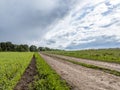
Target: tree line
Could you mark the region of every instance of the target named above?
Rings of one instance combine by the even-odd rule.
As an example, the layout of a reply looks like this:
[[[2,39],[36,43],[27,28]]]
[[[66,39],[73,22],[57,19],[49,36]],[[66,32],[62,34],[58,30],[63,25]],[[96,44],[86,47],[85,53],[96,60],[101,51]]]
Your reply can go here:
[[[0,42],[0,51],[14,51],[18,52],[16,51],[21,52],[25,52],[32,51],[30,52],[43,51],[48,51],[59,50],[57,49],[53,49],[46,47],[38,47],[34,45],[28,46],[30,45],[24,44],[19,44],[21,45],[15,44],[14,44],[11,42]]]

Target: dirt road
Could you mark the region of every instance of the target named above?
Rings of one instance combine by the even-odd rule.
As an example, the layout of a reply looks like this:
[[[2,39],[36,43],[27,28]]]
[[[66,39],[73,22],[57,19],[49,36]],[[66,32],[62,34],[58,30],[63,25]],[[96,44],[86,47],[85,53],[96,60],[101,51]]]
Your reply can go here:
[[[64,61],[60,59],[51,57],[41,54],[41,55],[50,66],[64,79],[73,87],[72,90],[120,90],[120,77],[115,76],[107,73],[105,73],[101,71],[96,70],[84,67],[70,63],[71,62]]]
[[[112,69],[110,70],[115,70],[120,72],[120,64],[112,63],[99,61],[90,60],[86,59],[88,60],[84,59],[83,59],[72,57],[59,55],[51,54],[49,54],[55,56],[56,57],[63,58],[67,60],[74,60],[75,61],[84,63],[93,65],[98,66],[105,68]]]

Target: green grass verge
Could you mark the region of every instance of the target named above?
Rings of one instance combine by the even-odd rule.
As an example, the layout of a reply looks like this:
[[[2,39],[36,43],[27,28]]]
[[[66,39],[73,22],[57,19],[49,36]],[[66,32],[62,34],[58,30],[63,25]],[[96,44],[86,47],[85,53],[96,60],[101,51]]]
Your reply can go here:
[[[70,60],[63,58],[55,56],[53,56],[49,54],[43,53],[48,56],[57,58],[63,60],[68,61],[66,62],[70,62],[74,64],[75,64],[89,68],[91,68],[97,70],[103,71],[107,73],[112,74],[118,76],[120,76],[120,72],[115,70],[113,70],[106,68],[101,67],[89,64],[79,62],[73,61],[75,60]]]
[[[96,49],[86,50],[72,51],[49,51],[46,53],[56,54],[68,56],[73,57],[87,59],[95,60],[107,62],[118,63],[120,64],[120,49],[114,48],[116,49],[102,49],[94,50]]]
[[[50,67],[38,53],[35,53],[36,63],[38,75],[35,77],[36,79],[34,82],[33,87],[32,85],[31,90],[70,90],[70,88],[66,83],[65,81],[61,79],[59,75]]]
[[[27,52],[0,52],[0,90],[13,90],[15,86],[23,74],[23,73],[29,64],[33,55],[33,53]]]

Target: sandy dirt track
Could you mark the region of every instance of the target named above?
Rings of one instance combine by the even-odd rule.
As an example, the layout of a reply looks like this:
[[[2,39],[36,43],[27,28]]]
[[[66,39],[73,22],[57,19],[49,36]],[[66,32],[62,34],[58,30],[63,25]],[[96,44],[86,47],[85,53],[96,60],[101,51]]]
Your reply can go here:
[[[115,76],[104,72],[88,68],[73,64],[69,62],[65,61],[62,60],[54,57],[50,57],[42,54],[41,55],[50,66],[55,70],[56,70],[56,72],[72,86],[72,90],[120,90],[120,77]]]
[[[54,55],[52,56],[63,58],[67,60],[67,59],[70,60],[74,60],[75,61],[84,63],[93,65],[102,67],[107,68],[113,70],[119,71],[120,73],[120,64],[112,63],[99,61],[92,60],[84,59],[83,59],[72,57],[59,55],[51,54],[49,55]]]

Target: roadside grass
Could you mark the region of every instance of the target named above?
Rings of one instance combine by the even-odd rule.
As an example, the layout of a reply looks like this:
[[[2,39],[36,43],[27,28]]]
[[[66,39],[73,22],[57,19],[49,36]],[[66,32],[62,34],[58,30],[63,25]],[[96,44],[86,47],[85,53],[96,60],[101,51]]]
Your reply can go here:
[[[77,65],[83,66],[88,68],[92,68],[93,69],[98,70],[111,74],[118,76],[120,76],[120,72],[115,70],[113,70],[106,68],[101,67],[89,64],[79,62],[73,61],[75,60],[70,60],[63,58],[55,56],[53,56],[49,54],[43,53],[44,54],[48,56],[57,58],[65,61],[70,62]]]
[[[33,53],[27,52],[0,52],[0,90],[13,90],[15,86],[20,79],[23,73],[27,67],[30,62],[33,55]]]
[[[33,84],[30,88],[30,90],[70,90],[70,86],[67,85],[66,81],[61,79],[59,75],[50,67],[38,53],[35,53],[36,63],[38,75],[35,77],[35,80]]]
[[[87,59],[95,60],[107,62],[115,63],[119,63],[120,65],[120,49],[118,48],[114,48],[116,49],[95,49],[85,50],[71,51],[46,51],[46,53],[48,53],[62,55],[73,57]]]

